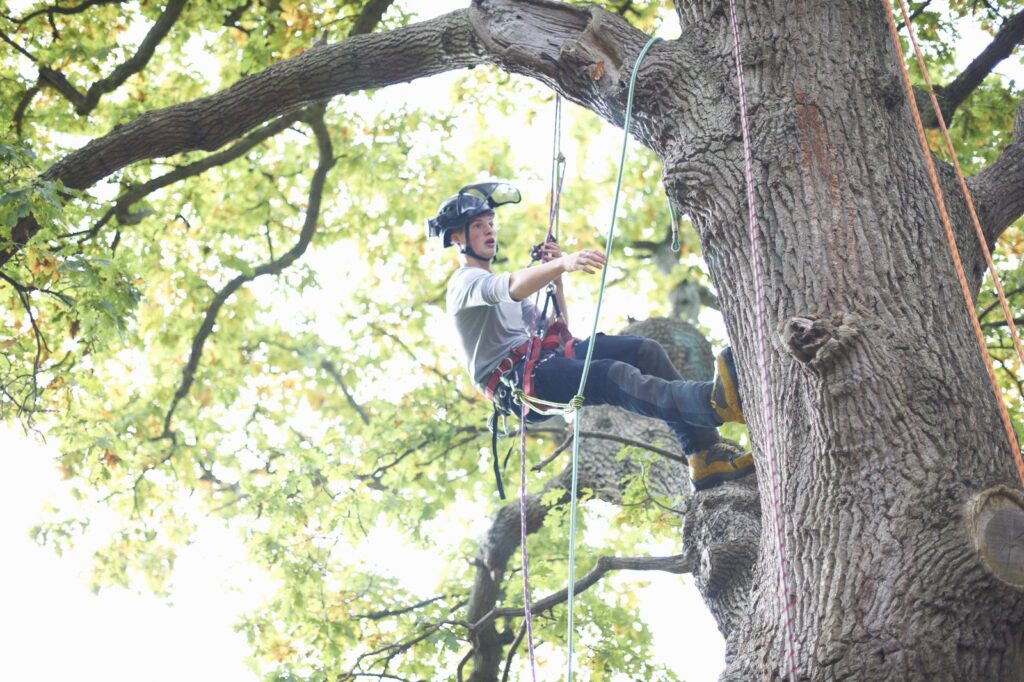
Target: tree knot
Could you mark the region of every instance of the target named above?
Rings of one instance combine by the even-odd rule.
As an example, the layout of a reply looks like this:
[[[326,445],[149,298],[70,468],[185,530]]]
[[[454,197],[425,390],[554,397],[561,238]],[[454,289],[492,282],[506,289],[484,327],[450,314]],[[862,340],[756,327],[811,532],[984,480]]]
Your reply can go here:
[[[990,574],[1006,584],[1024,590],[1024,494],[1017,490],[1001,484],[980,492],[967,503],[966,516],[969,536],[975,551]]]
[[[844,352],[854,337],[858,335],[862,326],[860,318],[852,313],[840,312],[827,317],[809,315],[791,317],[781,323],[779,330],[780,337],[787,351],[801,362],[815,369],[823,369],[833,364],[840,354]]]

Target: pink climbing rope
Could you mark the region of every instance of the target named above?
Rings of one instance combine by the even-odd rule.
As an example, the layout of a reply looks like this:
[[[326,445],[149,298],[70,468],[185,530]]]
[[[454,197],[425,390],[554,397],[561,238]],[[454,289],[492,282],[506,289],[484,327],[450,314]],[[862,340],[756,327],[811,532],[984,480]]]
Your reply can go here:
[[[526,472],[527,468],[526,451],[526,417],[529,409],[525,403],[521,404],[520,423],[520,505],[521,549],[523,580],[524,616],[532,678],[536,682],[537,678],[535,653],[534,649],[531,604],[531,596],[529,584],[527,544],[526,489]]]
[[[778,462],[774,428],[775,410],[768,379],[767,317],[761,263],[761,246],[758,237],[758,223],[755,205],[752,153],[740,39],[736,13],[735,0],[728,0],[730,24],[733,35],[735,64],[738,85],[743,147],[745,181],[755,294],[755,308],[758,331],[758,372],[762,397],[762,407],[766,426],[762,454],[769,476],[768,492],[772,526],[769,530],[778,560],[779,596],[781,602],[782,624],[785,639],[788,676],[792,682],[796,682],[796,643],[793,631],[791,610],[793,606],[785,538],[781,496],[782,492],[780,467]]]

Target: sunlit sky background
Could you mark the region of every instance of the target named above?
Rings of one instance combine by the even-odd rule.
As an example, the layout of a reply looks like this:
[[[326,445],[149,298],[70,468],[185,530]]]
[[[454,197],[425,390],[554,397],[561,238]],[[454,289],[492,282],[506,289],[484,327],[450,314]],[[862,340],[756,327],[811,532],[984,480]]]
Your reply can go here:
[[[57,444],[26,436],[16,425],[0,426],[3,474],[0,478],[0,642],[4,680],[103,680],[107,682],[168,682],[184,679],[246,682],[260,678],[244,661],[249,649],[243,637],[232,629],[242,613],[255,607],[273,587],[268,578],[247,563],[240,536],[215,521],[200,527],[194,543],[181,550],[174,575],[172,596],[164,600],[141,591],[108,589],[95,596],[86,587],[91,554],[108,536],[117,521],[100,506],[91,510],[92,525],[77,547],[58,558],[50,550],[38,547],[29,537],[29,529],[42,519],[46,504],[70,505],[56,470]],[[724,645],[706,608],[687,578],[659,574],[619,575],[611,579],[637,586],[642,615],[654,632],[657,656],[689,682],[715,681],[723,665]],[[409,557],[412,550],[385,533],[373,543],[382,572],[405,566],[417,568],[401,578],[430,592],[431,572],[422,569],[438,562],[430,556]],[[422,100],[455,81],[460,74],[447,74],[431,79],[389,88],[376,98],[375,108]],[[959,43],[958,60],[964,66],[988,43],[988,37],[975,30],[965,30]],[[431,0],[429,12],[417,7],[423,19],[467,5],[466,0]],[[1020,56],[1003,63],[997,72],[1024,82],[1024,69]],[[542,139],[516,148],[536,148],[541,169],[547,167],[547,132]],[[669,39],[676,25],[670,19],[662,32]],[[31,2],[11,2],[13,12]],[[679,548],[663,547],[662,554],[674,554]],[[149,27],[143,25],[134,28],[141,37]]]

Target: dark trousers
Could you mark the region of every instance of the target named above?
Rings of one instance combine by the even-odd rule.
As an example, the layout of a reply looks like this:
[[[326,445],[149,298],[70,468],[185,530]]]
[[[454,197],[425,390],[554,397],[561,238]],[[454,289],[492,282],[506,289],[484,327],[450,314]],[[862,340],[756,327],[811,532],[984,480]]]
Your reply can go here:
[[[609,336],[599,333],[594,342],[593,356],[584,391],[584,405],[612,405],[640,415],[663,420],[673,432],[686,455],[708,447],[719,440],[717,428],[723,423],[710,405],[712,382],[682,380],[659,342],[639,336]],[[545,352],[534,369],[533,386],[535,396],[544,400],[567,403],[578,391],[588,346],[589,340],[576,343],[574,359],[565,358],[560,351]],[[517,382],[521,385],[523,367],[521,362],[515,369]],[[541,419],[531,414],[528,422]]]

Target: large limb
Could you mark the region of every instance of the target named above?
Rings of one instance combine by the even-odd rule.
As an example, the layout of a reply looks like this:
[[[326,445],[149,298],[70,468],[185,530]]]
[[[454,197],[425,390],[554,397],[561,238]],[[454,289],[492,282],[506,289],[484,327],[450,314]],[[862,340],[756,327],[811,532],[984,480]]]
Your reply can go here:
[[[944,119],[948,124],[956,110],[985,79],[999,63],[1011,55],[1013,51],[1024,39],[1024,9],[1005,22],[987,47],[948,85],[935,87],[935,93]],[[922,114],[923,123],[928,127],[937,127],[938,123],[926,95],[922,92],[918,92],[917,97]]]
[[[59,160],[42,175],[43,180],[60,181],[70,189],[84,189],[124,167],[141,160],[166,157],[197,149],[212,151],[265,122],[301,108],[308,103],[367,88],[379,87],[475,64],[480,61],[464,10],[427,22],[386,33],[355,36],[334,45],[317,46],[296,57],[278,63],[213,95],[143,114]],[[12,248],[0,251],[0,266],[4,265],[40,228],[33,215],[21,219],[11,233]]]
[[[117,198],[114,204],[85,234],[86,240],[95,237],[110,220],[115,217],[123,224],[132,222],[130,211],[132,205],[158,190],[227,163],[243,156],[263,142],[297,122],[303,115],[303,111],[298,111],[282,117],[251,133],[226,149],[208,156],[198,161],[179,167],[165,174],[133,187]]]
[[[457,11],[435,19],[383,33],[354,36],[335,44],[318,46],[242,80],[216,94],[144,114],[59,160],[42,175],[42,180],[61,181],[67,188],[83,190],[127,165],[144,159],[161,158],[192,150],[215,150],[259,125],[310,103],[368,88],[376,88],[485,63],[534,77],[614,122],[621,124],[628,71],[647,37],[618,16],[596,8],[579,8],[545,0],[477,0],[470,9]],[[0,251],[1,267],[41,228],[33,216],[26,216],[13,228],[10,247]],[[634,132],[649,145],[653,134],[645,125],[640,106]],[[647,59],[658,62],[657,47]]]
[[[994,243],[1007,227],[1024,214],[1024,161],[1024,101],[1017,108],[1012,141],[995,161],[977,175],[968,179],[968,185],[974,199],[985,236],[990,244]]]

